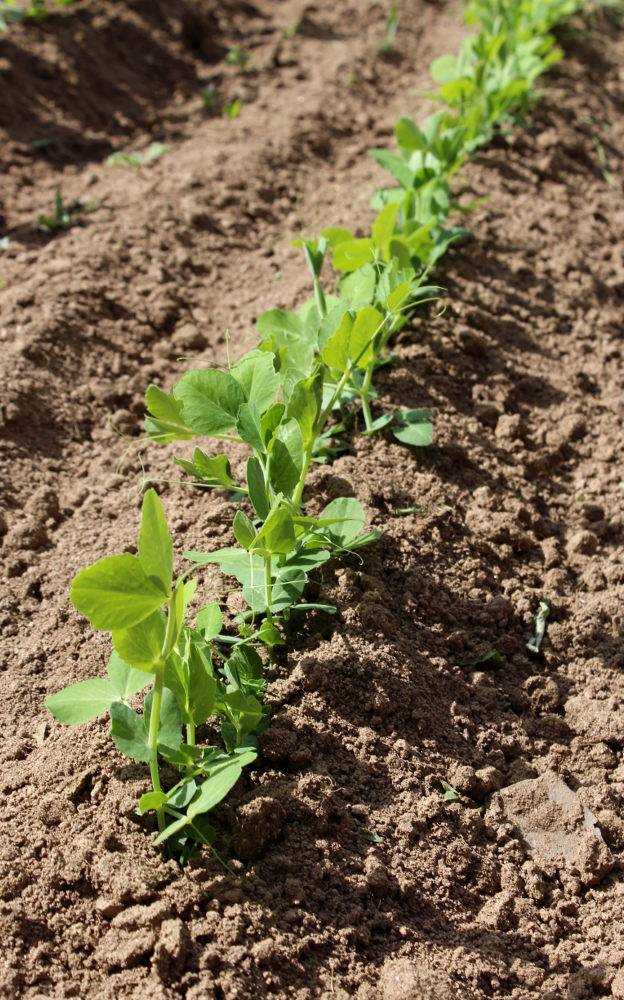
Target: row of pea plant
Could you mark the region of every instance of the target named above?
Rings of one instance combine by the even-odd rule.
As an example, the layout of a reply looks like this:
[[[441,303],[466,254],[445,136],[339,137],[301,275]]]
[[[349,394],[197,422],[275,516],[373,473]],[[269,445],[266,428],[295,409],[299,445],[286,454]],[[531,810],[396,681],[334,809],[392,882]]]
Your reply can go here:
[[[186,551],[184,569],[174,573],[173,546],[162,503],[152,488],[144,496],[136,553],[107,556],[77,574],[71,587],[71,601],[96,630],[110,631],[113,648],[106,677],[76,683],[47,699],[48,708],[62,723],[79,724],[109,712],[113,742],[121,753],[149,765],[153,789],[139,798],[139,813],[156,813],[157,839],[180,859],[216,837],[208,816],[257,757],[259,736],[268,723],[262,663],[272,648],[288,640],[289,619],[299,621],[309,608],[336,609],[304,599],[310,574],[328,561],[372,543],[379,533],[365,530],[365,512],[356,498],[336,498],[315,517],[305,510],[305,485],[313,461],[329,461],[339,448],[346,424],[361,412],[364,434],[388,431],[408,446],[425,447],[433,438],[432,422],[423,410],[378,412],[373,376],[387,362],[390,342],[416,308],[439,295],[430,275],[446,249],[466,231],[446,225],[449,215],[463,209],[453,196],[453,177],[473,151],[530,105],[536,78],[560,56],[549,29],[580,6],[575,0],[473,0],[467,20],[477,28],[456,57],[444,56],[431,65],[440,109],[419,125],[404,117],[395,126],[397,150],[373,149],[372,154],[399,184],[377,190],[372,203],[377,213],[369,236],[358,237],[343,227],[329,227],[317,239],[300,241],[311,273],[313,295],[295,311],[271,309],[258,319],[258,345],[231,366],[187,371],[168,394],[152,384],[146,392],[146,433],[155,444],[198,441],[192,454],[175,460],[198,488],[225,490],[240,500],[231,528],[236,544],[208,553]],[[219,604],[195,601],[202,566],[213,565],[240,585],[244,612],[225,624]],[[250,449],[243,479],[233,478],[227,446],[242,443]],[[328,255],[339,277],[331,294],[323,287],[322,268]],[[147,690],[141,715],[129,705],[130,697]],[[205,451],[205,438],[215,443],[217,450]],[[163,761],[169,781],[160,781]]]

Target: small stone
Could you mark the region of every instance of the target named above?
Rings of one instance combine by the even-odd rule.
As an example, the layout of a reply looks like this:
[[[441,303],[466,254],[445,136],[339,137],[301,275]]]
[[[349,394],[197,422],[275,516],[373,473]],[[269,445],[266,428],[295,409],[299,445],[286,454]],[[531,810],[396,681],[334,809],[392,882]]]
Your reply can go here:
[[[58,494],[51,487],[45,486],[34,490],[27,500],[24,506],[24,510],[31,516],[33,520],[40,523],[44,523],[50,518],[54,521],[58,520],[60,516]]]
[[[509,821],[518,829],[535,860],[547,869],[568,870],[577,875],[585,886],[597,884],[613,867],[614,861],[610,851],[604,841],[595,817],[581,802],[577,794],[564,783],[555,772],[547,771],[539,777],[522,781],[502,789],[492,800],[491,812],[499,811],[501,819]]]
[[[266,965],[270,963],[272,959],[276,957],[276,949],[274,940],[270,938],[265,939],[252,945],[252,952],[255,960],[261,965]]]

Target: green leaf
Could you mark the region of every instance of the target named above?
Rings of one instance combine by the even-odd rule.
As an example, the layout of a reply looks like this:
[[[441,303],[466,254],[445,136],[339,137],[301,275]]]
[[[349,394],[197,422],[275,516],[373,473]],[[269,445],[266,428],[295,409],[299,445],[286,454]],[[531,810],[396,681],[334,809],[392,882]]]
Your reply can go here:
[[[166,622],[159,610],[136,625],[124,630],[113,630],[112,635],[113,645],[116,652],[126,663],[139,670],[150,672],[162,660],[166,631]]]
[[[348,241],[352,241],[354,237],[352,232],[344,228],[338,227],[327,227],[321,231],[321,235],[325,238],[329,246],[333,249],[341,243]]]
[[[322,360],[332,369],[342,373],[346,370],[351,358],[350,343],[353,320],[349,313],[345,313],[336,329],[326,342],[321,353]]]
[[[246,582],[251,575],[262,578],[264,569],[262,558],[257,554],[249,553],[239,548],[229,547],[214,551],[213,553],[202,553],[191,551],[184,554],[186,558],[200,565],[214,564],[218,565],[222,572],[227,575],[233,576],[242,583]]]
[[[143,718],[122,702],[116,702],[111,705],[110,711],[111,717],[111,734],[114,744],[121,753],[139,762],[148,763],[151,757],[151,753],[147,740],[147,734]]]
[[[239,361],[232,369],[231,373],[243,390],[247,402],[261,415],[271,405],[280,386],[281,380],[274,367],[273,354],[263,351],[254,350]]]
[[[383,328],[384,317],[378,310],[371,306],[366,306],[359,310],[355,318],[351,332],[350,343],[350,354],[353,361],[359,368],[364,368],[374,359],[373,341]]]
[[[266,681],[263,676],[263,662],[254,647],[246,644],[239,644],[234,649],[224,665],[223,672],[228,682],[228,691],[239,689],[246,693],[250,693],[262,698],[266,688]]]
[[[361,503],[355,498],[342,497],[331,501],[323,510],[320,515],[320,519],[340,519],[339,523],[334,524],[324,529],[324,533],[330,538],[335,545],[345,548],[361,533],[365,522],[365,515]]]
[[[372,264],[366,264],[349,274],[345,275],[340,284],[340,292],[350,307],[357,309],[365,305],[371,304],[374,296],[377,278],[375,269]]]
[[[363,434],[367,435],[371,435],[376,433],[392,423],[394,416],[392,413],[385,413],[373,420],[369,428],[363,431]]]
[[[401,267],[406,268],[410,266],[412,254],[418,252],[401,237],[394,236],[390,241],[385,256],[387,260],[395,259],[399,263]]]
[[[198,371],[188,371],[176,385],[174,391],[175,397],[182,402],[184,417],[190,427],[198,433],[210,436],[222,435],[234,426],[239,409],[245,401],[244,391],[237,381],[228,373],[216,370]]]
[[[254,406],[248,403],[243,403],[239,411],[236,423],[236,428],[238,433],[242,440],[248,444],[256,451],[263,454],[265,450],[260,413]]]
[[[182,408],[180,402],[154,385],[150,385],[146,391],[145,400],[150,416],[146,417],[144,426],[148,435],[155,443],[164,444],[175,441],[192,439],[194,433],[191,428],[187,426],[182,415]]]
[[[265,479],[261,464],[255,456],[249,458],[247,465],[247,482],[250,500],[256,513],[261,520],[265,520],[270,508],[270,504],[267,492]]]
[[[340,242],[336,247],[333,254],[333,265],[338,271],[349,272],[355,270],[365,264],[373,261],[375,256],[375,247],[373,241],[367,237],[363,239],[356,239]]]
[[[294,550],[296,542],[293,517],[290,511],[282,506],[270,512],[262,527],[254,539],[253,546],[254,550],[265,550],[272,554],[288,554]]]
[[[285,336],[290,335],[299,336],[302,331],[302,324],[301,320],[296,313],[279,309],[272,309],[261,314],[256,323],[257,328],[262,338],[266,338],[277,336],[277,343],[282,343]]]
[[[431,445],[434,439],[434,428],[427,410],[412,410],[400,413],[399,416],[405,421],[405,425],[393,430],[394,435],[399,441],[414,447],[423,447]]]
[[[388,311],[397,311],[411,298],[413,285],[412,281],[408,280],[397,285],[392,291],[388,297],[387,302]]]
[[[242,774],[242,766],[237,760],[233,761],[223,766],[221,770],[202,784],[198,797],[192,801],[187,810],[187,816],[190,821],[195,817],[211,810],[223,799],[234,786]]]
[[[184,580],[180,579],[178,582],[171,601],[167,620],[165,640],[164,639],[162,656],[164,660],[175,646],[177,642],[183,627],[186,603],[186,593]]]
[[[168,801],[167,795],[161,791],[151,791],[142,795],[139,800],[138,807],[139,814],[142,815],[150,811],[155,811],[163,807]]]
[[[383,208],[375,219],[372,228],[372,235],[373,239],[378,246],[385,249],[390,240],[394,235],[399,205],[390,203]]]
[[[298,423],[303,440],[304,448],[308,446],[315,437],[315,429],[322,403],[323,371],[321,367],[315,374],[295,384],[288,399],[285,416],[286,420],[294,419]]]
[[[271,611],[278,614],[290,607],[298,600],[307,585],[308,579],[307,573],[298,565],[280,567],[273,587]]]
[[[165,602],[166,596],[161,587],[148,577],[139,560],[136,556],[125,553],[120,555],[105,557],[78,573],[71,584],[70,599],[75,608],[88,618],[94,629],[101,630],[123,629],[135,625],[152,613]]]
[[[223,702],[223,706],[232,724],[236,729],[240,739],[256,729],[263,716],[262,705],[254,695],[245,693],[239,689],[226,693]]]
[[[58,692],[48,697],[45,701],[46,707],[57,720],[68,725],[77,725],[94,719],[108,711],[116,696],[113,686],[108,679],[96,677],[70,685]]]
[[[426,139],[421,131],[410,118],[401,117],[395,125],[394,130],[397,143],[401,150],[410,154],[418,150],[422,150],[426,149],[427,143]]]
[[[108,676],[115,693],[115,699],[126,701],[133,695],[151,683],[151,678],[143,671],[137,670],[125,662],[114,650],[108,661],[107,670]]]
[[[158,743],[174,749],[179,748],[182,742],[182,735],[181,731],[182,719],[176,699],[170,690],[164,688],[162,695]],[[153,699],[153,690],[145,697],[143,721],[145,734],[149,733],[150,718]]]
[[[283,403],[275,403],[261,416],[261,423],[262,435],[264,443],[267,446],[281,422],[285,411],[285,407]]]
[[[242,510],[238,510],[235,515],[233,522],[233,532],[238,543],[246,550],[250,549],[256,536],[256,532],[251,522],[247,516]]]
[[[161,584],[166,594],[170,594],[172,581],[173,565],[173,544],[167,523],[163,504],[154,489],[150,488],[145,494],[143,500],[141,522],[138,543],[138,556],[142,567],[148,577],[155,577]]]
[[[233,489],[238,487],[231,474],[229,458],[224,454],[218,454],[214,456],[208,456],[200,448],[196,448],[193,455],[193,463],[185,460],[176,458],[174,460],[182,469],[197,479],[203,484],[214,487],[222,487],[226,489]]]
[[[185,816],[180,817],[182,818],[177,819],[160,832],[153,842],[155,847],[162,844],[172,836],[179,832],[189,825],[189,819]]]
[[[220,633],[223,623],[223,616],[218,603],[214,602],[203,607],[198,613],[196,617],[196,627],[204,634],[204,639],[208,642]]]
[[[214,713],[218,690],[218,684],[211,672],[208,665],[193,642],[189,646],[188,671],[189,712],[195,725],[202,725]]]
[[[437,58],[431,63],[429,71],[431,76],[434,81],[441,84],[452,80],[457,74],[457,57],[450,54],[446,54]]]
[[[385,149],[374,149],[369,152],[377,163],[392,174],[402,187],[409,190],[413,187],[415,175],[406,162],[400,157]]]
[[[276,492],[291,497],[300,477],[303,468],[304,458],[304,445],[300,427],[296,420],[289,420],[278,428],[271,442],[269,453],[268,468],[268,474],[271,484]]]
[[[282,635],[272,622],[266,618],[262,622],[259,630],[258,631],[258,639],[270,648],[284,644],[284,640]]]

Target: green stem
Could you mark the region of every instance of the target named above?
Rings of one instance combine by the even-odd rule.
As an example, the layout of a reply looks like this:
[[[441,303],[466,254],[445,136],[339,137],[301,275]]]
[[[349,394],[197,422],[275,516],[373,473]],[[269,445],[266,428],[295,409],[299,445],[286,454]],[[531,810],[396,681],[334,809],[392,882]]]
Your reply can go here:
[[[148,743],[150,750],[150,771],[153,790],[157,792],[162,792],[158,767],[158,737],[160,726],[160,719],[162,700],[164,672],[164,664],[161,663],[156,669],[154,679],[153,697],[151,706]],[[158,827],[161,831],[164,827],[164,812],[162,808],[157,810]]]
[[[295,507],[299,509],[302,501],[303,491],[310,467],[315,437],[314,434],[310,443],[306,449],[304,456],[304,461],[301,473],[293,494],[292,500]]]
[[[327,307],[324,293],[318,277],[314,275],[313,279],[314,295],[317,309],[321,318],[325,317],[327,313]]]
[[[196,746],[196,728],[194,723],[187,723],[186,728],[187,744],[190,746]]]
[[[365,422],[366,430],[370,432],[372,425],[372,416],[370,406],[370,390],[374,368],[374,364],[370,363],[366,370],[360,393],[363,413]]]
[[[271,620],[272,590],[272,564],[271,555],[267,554],[264,558],[265,580],[265,597],[267,608],[267,618]]]

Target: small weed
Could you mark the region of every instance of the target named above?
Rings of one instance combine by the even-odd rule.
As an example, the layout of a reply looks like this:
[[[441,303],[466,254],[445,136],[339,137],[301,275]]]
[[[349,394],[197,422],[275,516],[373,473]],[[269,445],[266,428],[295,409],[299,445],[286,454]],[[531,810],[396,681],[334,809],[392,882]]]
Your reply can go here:
[[[299,18],[283,29],[282,35],[286,39],[290,39],[297,35],[300,32],[302,24],[302,20],[303,19]]]
[[[45,232],[50,235],[69,229],[75,221],[72,216],[77,207],[81,207],[78,202],[68,207],[64,202],[59,188],[57,190],[55,196],[53,211],[49,214],[42,213],[38,217],[38,225]]]
[[[238,118],[242,109],[242,102],[240,98],[234,98],[224,106],[224,116],[231,120]]]
[[[538,609],[535,620],[534,633],[532,637],[527,641],[526,646],[527,650],[534,654],[538,654],[545,635],[547,620],[550,614],[550,606],[548,602],[544,600],[540,600]]]
[[[399,23],[398,2],[392,2],[387,18],[384,37],[378,47],[378,51],[382,54],[388,54],[393,51],[398,29]]]
[[[445,781],[441,779],[440,783],[441,783],[443,790],[443,800],[450,803],[455,802],[460,800],[460,794],[455,788]]]
[[[132,152],[128,153],[124,152],[116,152],[110,155],[106,161],[106,165],[114,167],[122,167],[138,169],[158,160],[168,152],[169,146],[160,142],[153,142],[144,151]]]
[[[234,66],[244,70],[248,65],[250,60],[250,53],[242,47],[238,45],[234,45],[228,52],[225,58],[226,64]]]
[[[218,102],[218,96],[216,88],[212,83],[201,90],[201,96],[204,107],[207,111],[212,112],[216,111]]]

